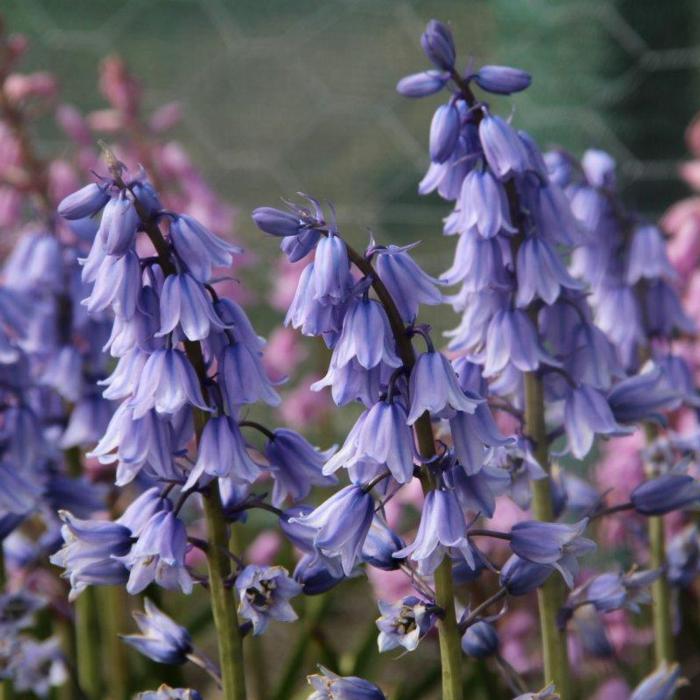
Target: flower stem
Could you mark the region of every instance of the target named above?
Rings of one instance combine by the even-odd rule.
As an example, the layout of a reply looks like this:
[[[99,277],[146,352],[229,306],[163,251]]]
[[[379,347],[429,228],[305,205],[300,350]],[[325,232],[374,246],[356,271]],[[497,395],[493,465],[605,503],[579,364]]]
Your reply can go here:
[[[109,677],[109,683],[110,689],[109,696],[111,700],[126,700],[129,696],[129,675],[127,663],[125,646],[119,637],[119,633],[125,633],[127,626],[124,619],[127,608],[127,599],[125,590],[118,586],[104,586],[99,589],[98,593],[103,611],[104,650],[110,672]]]
[[[0,700],[10,700],[14,695],[11,682],[10,680],[0,681]],[[1,542],[0,544],[0,593],[4,593],[6,584],[6,576],[4,556],[4,551]]]
[[[75,602],[76,629],[77,669],[80,688],[88,700],[102,700],[102,673],[100,653],[101,648],[98,610],[97,603],[97,591],[92,587],[87,587]]]
[[[207,550],[207,557],[212,609],[217,633],[224,700],[246,700],[242,638],[240,633],[233,590],[225,584],[231,572],[230,560],[224,553],[228,546],[228,534],[218,490],[212,489],[203,499],[209,541],[211,545]]]
[[[569,700],[570,682],[566,632],[557,626],[557,614],[564,601],[564,585],[559,577],[551,576],[538,591],[538,600],[544,662],[545,685],[553,681],[562,700]],[[524,379],[525,399],[525,432],[534,442],[535,457],[544,469],[549,473],[549,458],[544,409],[544,399],[542,381],[535,372],[527,372]],[[550,477],[532,482],[533,499],[532,508],[535,518],[541,521],[553,521],[553,516]]]
[[[670,591],[667,578],[664,573],[652,583],[652,612],[653,622],[655,659],[657,666],[663,662],[671,663],[674,657],[672,628]],[[665,548],[665,532],[663,516],[655,516],[648,519],[648,529],[650,549],[651,568],[659,568],[663,571],[666,563]]]

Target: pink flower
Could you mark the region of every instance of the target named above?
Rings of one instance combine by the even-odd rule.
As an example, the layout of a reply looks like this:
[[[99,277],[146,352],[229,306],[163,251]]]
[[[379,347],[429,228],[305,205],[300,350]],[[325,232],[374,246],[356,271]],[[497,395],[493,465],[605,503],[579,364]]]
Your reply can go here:
[[[298,333],[291,328],[279,327],[273,331],[268,340],[263,357],[263,363],[273,380],[277,381],[291,374],[294,369],[309,355],[300,338]]]
[[[603,683],[598,690],[592,700],[628,700],[630,696],[630,689],[627,683],[621,678],[611,678]]]
[[[251,543],[245,551],[246,560],[253,564],[262,566],[271,565],[279,552],[282,542],[280,535],[277,531],[269,530],[263,530]]]
[[[298,430],[302,430],[311,425],[317,425],[327,419],[331,406],[331,402],[327,392],[311,392],[310,385],[319,379],[316,374],[302,379],[299,386],[285,394],[284,400],[279,410],[281,416],[288,426]]]

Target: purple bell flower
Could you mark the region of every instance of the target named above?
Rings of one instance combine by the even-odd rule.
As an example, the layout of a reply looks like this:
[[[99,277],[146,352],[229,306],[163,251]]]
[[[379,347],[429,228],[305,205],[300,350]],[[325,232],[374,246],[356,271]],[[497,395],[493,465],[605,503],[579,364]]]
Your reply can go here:
[[[531,83],[532,79],[530,74],[522,70],[506,66],[494,65],[484,65],[479,70],[474,77],[474,81],[484,90],[491,93],[507,95],[522,91],[528,88]]]
[[[464,178],[474,167],[477,160],[476,156],[480,151],[477,127],[471,124],[462,126],[462,131],[452,155],[450,159],[444,163],[440,164],[431,161],[428,170],[419,184],[418,189],[419,194],[426,195],[436,190],[442,198],[451,201],[456,200],[460,193]]]
[[[246,445],[236,420],[228,416],[211,417],[207,422],[202,432],[197,460],[183,488],[187,490],[193,488],[205,474],[215,478],[222,477],[231,479],[236,482],[253,483],[260,474],[260,469],[250,457],[246,449]]]
[[[530,167],[529,157],[526,150],[514,129],[505,121],[497,116],[486,114],[479,124],[479,135],[487,163],[498,179],[506,180],[516,174],[524,174]]]
[[[299,215],[294,213],[270,207],[258,207],[252,213],[252,217],[256,225],[259,229],[268,234],[280,237],[287,237],[296,236],[304,229],[304,222],[300,220]]]
[[[263,633],[271,619],[290,623],[298,618],[288,600],[302,592],[302,585],[288,576],[287,570],[280,566],[264,567],[248,565],[237,576],[235,586],[240,602],[238,610],[240,616],[252,622],[254,635],[258,635]]]
[[[346,245],[340,236],[333,234],[326,237],[322,237],[316,248],[313,277],[313,299],[325,305],[335,306],[346,300],[351,283],[350,265]]]
[[[651,280],[663,278],[672,281],[677,275],[668,258],[665,241],[661,232],[655,225],[640,225],[635,229],[628,253],[627,268],[625,277],[627,284],[634,285],[642,279]]]
[[[292,523],[296,523],[314,532],[314,548],[323,555],[333,559],[338,559],[346,576],[350,575],[361,553],[362,548],[373,519],[374,503],[372,496],[357,485],[350,485],[340,490],[311,512],[291,519]]]
[[[408,253],[409,247],[401,247],[390,245],[386,249],[378,251],[376,261],[377,273],[394,300],[397,306],[402,319],[406,323],[412,323],[416,318],[420,304],[435,305],[442,303],[443,299],[441,292],[435,287],[440,282],[424,272]]]
[[[572,390],[566,400],[564,411],[564,423],[571,453],[580,460],[587,455],[591,448],[596,434],[617,436],[631,433],[634,429],[625,427],[617,423],[610,406],[604,396],[599,390],[587,385],[583,385]]]
[[[93,216],[103,208],[111,198],[107,192],[108,184],[99,185],[94,182],[85,186],[79,190],[65,197],[59,204],[57,210],[59,215],[63,218],[71,221]]]
[[[95,314],[111,307],[116,314],[127,319],[132,318],[135,312],[137,301],[141,287],[141,272],[139,258],[132,250],[120,257],[105,256],[93,274],[84,277],[84,282],[95,282],[91,293],[83,302],[89,313]],[[87,266],[83,268],[84,274],[90,270]]]
[[[193,341],[204,339],[208,337],[212,329],[222,330],[226,327],[214,310],[211,299],[204,286],[188,273],[167,276],[161,292],[160,305],[161,326],[157,336],[164,336],[172,332],[179,327],[186,338]]]
[[[406,76],[399,81],[396,87],[397,92],[405,97],[414,98],[425,97],[440,91],[446,84],[449,79],[449,73],[442,71],[432,70],[422,72]]]
[[[193,583],[185,565],[185,556],[188,546],[185,525],[170,510],[162,510],[155,513],[144,526],[130,552],[123,559],[124,564],[130,571],[129,579],[126,587],[128,592],[133,595],[138,594],[154,581],[161,586],[170,590],[180,590],[188,595],[192,591]]]
[[[543,584],[555,570],[553,566],[546,564],[538,564],[513,554],[502,567],[500,573],[500,584],[508,591],[509,595],[516,596],[524,595],[542,586]]]
[[[107,255],[118,257],[125,255],[133,246],[140,220],[132,201],[124,192],[108,201],[104,208],[99,228],[96,235],[96,243],[101,245]]]
[[[298,561],[293,574],[294,580],[301,584],[304,595],[319,595],[332,589],[342,581],[345,580],[345,576],[333,568],[329,568],[323,560],[314,554],[304,554]]]
[[[430,155],[432,162],[443,163],[451,157],[456,147],[460,131],[460,115],[455,105],[452,101],[447,104],[439,106],[434,114],[430,129]]]
[[[204,283],[210,281],[212,267],[230,267],[233,261],[233,255],[243,253],[242,249],[238,246],[231,244],[212,233],[192,217],[185,215],[181,215],[173,218],[170,227],[170,235],[175,251],[181,260],[184,261],[190,274],[199,282]]]
[[[518,288],[516,298],[518,306],[527,307],[535,298],[539,298],[549,305],[553,304],[559,296],[563,288],[570,289],[581,289],[584,284],[572,278],[566,269],[562,260],[552,247],[545,240],[532,236],[525,239],[520,246],[517,257]]]
[[[497,426],[487,403],[478,404],[473,414],[458,412],[450,418],[450,431],[453,439],[455,454],[466,474],[470,476],[479,472],[484,464],[488,448],[514,444],[514,439],[503,436]]]
[[[376,568],[386,571],[393,571],[400,567],[401,561],[393,555],[406,546],[402,539],[379,517],[375,516],[364,543],[361,556],[364,562]]]
[[[614,190],[616,186],[616,180],[615,176],[616,162],[608,153],[598,149],[589,149],[583,154],[581,165],[587,180],[594,187],[609,190]]]
[[[700,482],[688,474],[669,473],[646,481],[637,486],[630,494],[630,500],[638,513],[649,516],[665,515],[675,510],[683,509],[700,501]]]
[[[475,513],[479,513],[488,518],[493,517],[496,507],[496,497],[505,494],[511,489],[512,481],[511,474],[505,469],[493,466],[484,465],[475,473],[469,476],[460,462],[452,468],[446,476],[446,480],[455,491],[464,511],[471,511]]]
[[[254,352],[245,344],[237,342],[230,345],[225,346],[219,360],[219,377],[222,394],[226,402],[229,412],[234,413],[240,406],[263,401],[269,405],[276,406],[282,401],[279,395],[274,389],[262,365],[259,353]]]
[[[320,239],[321,233],[315,229],[306,229],[299,234],[294,236],[285,236],[280,244],[280,248],[287,257],[291,263],[298,262],[308,255],[316,246]]]
[[[502,249],[500,241],[496,238],[484,239],[472,231],[459,236],[456,248],[453,265],[440,277],[443,284],[451,285],[459,282],[463,283],[461,299],[464,293],[471,293],[489,291],[495,287],[505,287],[505,280]],[[447,298],[454,304],[455,298]]]
[[[107,521],[83,520],[76,518],[66,511],[62,511],[58,513],[64,524],[60,530],[65,544],[61,549],[50,557],[50,562],[65,569],[64,576],[69,579],[71,586],[69,600],[73,601],[88,585],[122,585],[127,579],[128,573],[122,564],[115,558],[125,556],[132,547],[132,533],[128,528],[120,524]]]
[[[666,338],[671,338],[675,331],[690,334],[694,333],[696,329],[695,324],[685,311],[676,290],[664,280],[657,280],[648,284],[645,297],[646,322],[648,334],[660,336]]]
[[[342,406],[354,401],[359,401],[368,407],[373,406],[378,400],[382,392],[387,386],[391,373],[391,368],[386,366],[382,363],[369,370],[362,367],[354,358],[347,364],[341,367],[330,366],[326,376],[311,385],[312,391],[320,391],[324,388],[330,386],[333,399],[337,406]]]
[[[429,610],[430,604],[413,596],[409,596],[394,604],[389,604],[380,600],[378,604],[381,615],[375,622],[379,630],[378,641],[378,646],[380,653],[402,647],[407,651],[414,651],[422,639],[428,634],[435,624],[436,618],[435,613]]]
[[[291,430],[282,428],[274,431],[264,450],[264,454],[269,463],[270,473],[274,482],[272,497],[272,504],[279,508],[289,497],[295,503],[307,497],[313,485],[328,486],[338,482],[334,477],[323,474],[323,465],[335,451],[335,447],[323,452],[314,447],[301,435]]]
[[[567,368],[571,376],[576,378],[580,383],[605,391],[609,389],[614,379],[621,379],[624,374],[617,351],[604,333],[595,325],[588,323],[579,323],[569,337],[571,344],[570,356],[567,361]]]
[[[616,420],[623,423],[635,423],[647,420],[655,420],[663,422],[661,412],[675,408],[681,403],[681,397],[676,389],[670,386],[667,377],[660,367],[653,367],[652,369],[630,377],[621,381],[614,386],[610,392],[607,399]]]
[[[484,620],[479,620],[468,627],[461,639],[461,647],[465,654],[474,658],[483,659],[498,653],[500,644],[497,632],[492,623]]]
[[[468,540],[465,519],[456,495],[454,491],[434,490],[427,493],[418,530],[414,542],[394,554],[395,558],[408,557],[419,563],[419,570],[425,574],[433,574],[446,555],[460,553],[472,569],[476,567],[473,548]]]
[[[409,385],[409,394],[411,398],[411,403],[407,421],[410,426],[426,411],[436,415],[448,408],[467,413],[474,413],[477,407],[483,400],[479,398],[469,397],[462,391],[458,383],[456,375],[450,363],[440,352],[430,351],[419,356],[412,370]]]
[[[453,37],[449,28],[443,23],[438,20],[432,19],[428,23],[421,37],[421,45],[425,54],[434,65],[440,70],[449,71],[453,68],[456,55]]]
[[[22,473],[17,470],[15,465],[0,461],[0,518],[9,515],[26,515],[37,508],[40,504],[40,500],[42,493],[41,485],[36,483],[36,479],[31,472]]]
[[[342,367],[355,358],[360,366],[366,369],[371,369],[382,363],[390,367],[398,367],[402,364],[394,348],[394,340],[387,316],[381,304],[377,301],[363,297],[354,301],[350,306],[345,316],[341,333],[334,350],[331,362],[334,367]]]
[[[186,405],[191,405],[208,412],[212,411],[204,401],[194,369],[182,351],[175,349],[161,349],[156,351],[148,358],[141,375],[141,381],[133,398],[128,404],[133,410],[133,417],[137,419],[142,417],[153,407],[158,414],[174,414]]]
[[[199,692],[195,690],[187,688],[172,688],[164,684],[154,691],[145,691],[135,696],[135,700],[204,700]]]
[[[112,406],[98,395],[93,394],[82,398],[74,407],[70,414],[67,426],[60,440],[61,449],[95,444],[99,441],[109,424],[112,414]]]
[[[146,524],[154,514],[164,509],[169,507],[169,501],[162,497],[160,489],[155,486],[146,490],[133,500],[116,521],[117,524],[127,527],[131,532],[133,536],[139,536]]]
[[[678,664],[669,664],[663,661],[660,666],[652,673],[645,678],[633,691],[630,700],[671,700],[675,695],[677,689],[683,686],[687,683],[681,676],[681,671]]]
[[[314,692],[306,700],[386,700],[385,696],[377,686],[361,678],[352,676],[342,677],[335,674],[319,665],[322,674],[311,675],[307,677],[308,683],[314,688]]]
[[[144,613],[137,611],[132,613],[141,634],[129,635],[120,635],[121,639],[130,646],[154,661],[164,664],[177,665],[184,664],[193,650],[191,638],[187,630],[176,623],[168,616],[158,609],[147,597],[144,601]]]
[[[555,567],[560,573],[569,587],[573,586],[573,580],[578,571],[577,558],[594,550],[596,546],[594,542],[581,536],[588,523],[586,518],[570,526],[560,523],[528,521],[518,523],[512,527],[510,545],[513,552],[523,558],[538,564],[547,564]]]

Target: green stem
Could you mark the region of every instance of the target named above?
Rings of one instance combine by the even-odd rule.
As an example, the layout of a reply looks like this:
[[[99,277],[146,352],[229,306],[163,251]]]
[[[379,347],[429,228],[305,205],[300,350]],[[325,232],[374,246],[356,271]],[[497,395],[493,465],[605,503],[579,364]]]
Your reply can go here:
[[[14,695],[11,682],[10,680],[0,681],[0,700],[11,700]],[[0,593],[4,593],[6,584],[6,576],[3,545],[0,541]]]
[[[102,673],[100,651],[101,651],[96,590],[92,587],[87,587],[75,602],[76,629],[77,667],[79,684],[84,695],[90,700],[102,700]]]
[[[233,590],[226,582],[231,573],[230,559],[225,554],[228,547],[228,533],[218,490],[213,489],[203,499],[209,542],[207,556],[211,601],[217,635],[223,687],[223,696],[225,700],[246,700],[242,638],[240,633]]]
[[[452,575],[452,566],[450,558],[445,557],[435,572],[434,577],[436,596],[436,604],[444,610],[442,619],[438,622],[439,640],[442,670],[442,700],[460,700],[463,696],[463,689],[461,673],[461,646],[455,611]]]
[[[652,585],[652,612],[653,622],[655,659],[657,666],[663,662],[671,663],[674,659],[670,591],[667,579],[664,572]],[[648,529],[650,548],[651,568],[662,568],[666,565],[665,547],[665,534],[664,521],[662,515],[648,518]]]
[[[570,700],[570,679],[566,631],[558,628],[557,614],[564,600],[564,584],[558,576],[551,576],[538,591],[538,601],[544,663],[545,685],[553,681],[562,700]],[[534,371],[525,374],[524,384],[525,394],[525,433],[534,441],[535,457],[544,469],[549,472],[549,458],[545,417],[543,388],[541,380]],[[532,507],[535,518],[541,521],[553,521],[552,498],[549,478],[532,481],[533,500]]]
[[[123,588],[116,586],[101,587],[98,592],[103,611],[102,617],[104,640],[104,649],[109,669],[109,697],[113,700],[126,700],[129,696],[129,675],[126,656],[126,648],[118,635],[125,633],[127,629],[125,614],[127,610],[127,601],[126,594]]]

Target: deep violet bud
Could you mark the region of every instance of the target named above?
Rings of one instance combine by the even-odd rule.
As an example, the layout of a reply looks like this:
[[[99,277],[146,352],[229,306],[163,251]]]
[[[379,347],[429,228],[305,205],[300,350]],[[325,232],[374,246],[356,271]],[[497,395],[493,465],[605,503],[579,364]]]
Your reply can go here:
[[[290,598],[302,593],[302,585],[288,576],[287,570],[280,566],[264,567],[248,565],[237,576],[235,586],[240,601],[238,611],[241,617],[252,622],[254,635],[262,634],[271,619],[286,622],[297,620],[297,615],[289,602]]]
[[[376,622],[379,633],[377,641],[380,653],[402,647],[407,651],[415,651],[420,641],[431,631],[436,619],[435,613],[429,610],[430,604],[413,596],[409,596],[394,604],[389,604],[383,601],[378,601],[378,605],[381,615]]]
[[[70,220],[82,219],[86,217],[92,216],[102,209],[111,198],[107,192],[108,185],[99,185],[95,183],[91,183],[64,198],[58,205],[58,212],[61,217]]]
[[[233,263],[233,254],[240,254],[243,250],[238,246],[234,245],[213,234],[201,224],[191,217],[184,215],[173,217],[170,227],[170,236],[176,252],[181,260],[185,263],[190,274],[197,280],[203,283],[208,282],[211,276],[212,267],[228,267]]]
[[[270,207],[258,207],[252,213],[252,218],[260,230],[271,235],[282,237],[297,236],[303,228],[303,223],[296,214],[286,211]]]
[[[385,696],[378,687],[368,681],[355,676],[341,677],[320,665],[321,674],[307,676],[308,683],[314,688],[314,692],[306,700],[386,700]]]
[[[293,573],[293,578],[302,585],[304,595],[318,595],[326,592],[337,585],[346,578],[340,572],[333,570],[327,566],[323,559],[314,554],[307,553],[300,558]]]
[[[402,364],[394,348],[394,340],[386,313],[378,301],[362,297],[352,302],[345,316],[341,333],[334,350],[331,363],[335,367],[343,367],[353,359],[366,369],[371,369],[382,363],[390,367],[398,367]]]
[[[460,118],[458,110],[452,101],[447,104],[439,106],[434,114],[430,128],[429,149],[431,160],[437,163],[443,163],[449,159],[457,145],[460,129]]]
[[[537,296],[550,306],[559,296],[563,288],[574,289],[582,289],[583,283],[574,279],[568,272],[562,260],[554,249],[544,240],[531,235],[523,241],[518,250],[516,267],[518,276],[517,304],[521,307],[527,307]]]
[[[334,306],[345,300],[351,283],[351,276],[347,248],[343,240],[337,235],[322,237],[317,246],[314,266],[312,297],[323,304]]]
[[[402,539],[379,517],[375,516],[364,543],[361,554],[363,561],[376,568],[387,571],[395,570],[401,566],[401,560],[393,555],[406,546]]]
[[[477,407],[483,400],[476,397],[468,397],[461,389],[458,383],[456,375],[449,361],[440,352],[430,351],[419,356],[411,372],[409,393],[411,398],[411,404],[407,422],[412,425],[426,410],[433,414],[438,414],[447,408],[473,414]]]
[[[610,406],[604,396],[599,390],[587,385],[583,385],[572,390],[566,399],[564,411],[564,424],[571,452],[578,459],[585,457],[591,449],[596,434],[605,435],[622,435],[631,433],[634,429],[625,427],[617,423]]]
[[[406,76],[399,81],[396,87],[397,92],[405,97],[414,98],[424,97],[435,93],[441,90],[446,84],[449,79],[449,73],[444,71],[432,70],[422,72]]]
[[[202,432],[197,460],[184,488],[189,489],[196,485],[205,473],[211,477],[225,477],[237,482],[253,483],[260,474],[260,470],[248,454],[245,442],[235,419],[225,415],[209,418]]]
[[[646,481],[635,488],[630,495],[630,499],[636,511],[644,515],[651,516],[664,515],[673,511],[685,508],[700,501],[700,483],[690,475],[673,473],[669,473]]]
[[[291,519],[290,523],[296,523],[314,532],[314,546],[322,555],[334,559],[339,559],[344,573],[349,577],[360,555],[363,544],[372,523],[374,508],[374,501],[371,495],[365,492],[361,486],[351,485],[340,490],[311,512]]]
[[[513,128],[500,117],[486,114],[479,124],[479,136],[488,165],[496,176],[501,180],[505,180],[515,174],[522,174],[530,168],[530,164],[527,152],[522,142]]]
[[[185,565],[185,556],[188,546],[185,525],[170,510],[161,510],[152,516],[144,526],[136,542],[129,553],[122,560],[130,571],[127,590],[132,595],[138,594],[154,581],[161,586],[170,590],[180,590],[188,595],[192,590],[193,583]]]
[[[69,600],[73,600],[89,585],[121,585],[127,580],[127,571],[115,557],[122,557],[128,553],[132,545],[132,533],[127,527],[110,521],[81,520],[66,511],[60,511],[59,515],[64,523],[61,529],[64,546],[49,559],[52,563],[65,569],[63,576],[69,579],[71,586]]]
[[[447,554],[457,555],[461,554],[471,568],[475,568],[474,552],[467,538],[467,529],[463,513],[456,495],[454,491],[434,490],[427,493],[418,530],[413,543],[395,553],[396,558],[409,557],[419,563],[420,571],[425,574],[433,573]]]
[[[132,201],[124,192],[108,201],[104,209],[99,228],[96,235],[96,243],[101,245],[107,255],[120,256],[124,255],[133,245],[140,220]]]
[[[211,299],[205,287],[188,273],[167,275],[161,292],[160,303],[160,312],[161,324],[160,329],[156,336],[161,337],[173,332],[177,327],[181,328],[185,337],[191,341],[202,340],[208,337],[212,329],[223,330],[225,325],[216,313]]]
[[[133,409],[133,417],[137,419],[142,417],[153,407],[158,414],[173,414],[186,405],[192,405],[206,411],[212,410],[205,404],[194,369],[182,351],[170,348],[157,350],[146,361],[138,388],[135,395],[128,405]]]
[[[480,620],[469,626],[463,635],[461,641],[461,649],[469,656],[480,659],[489,657],[498,652],[500,644],[497,632],[492,623],[484,620]]]
[[[528,88],[532,81],[531,75],[523,70],[506,66],[494,65],[484,65],[479,70],[474,77],[474,81],[484,90],[496,94],[502,94],[506,95],[522,91]]]
[[[147,597],[144,601],[144,612],[137,611],[132,614],[141,634],[127,635],[119,635],[124,642],[149,658],[159,663],[174,665],[186,663],[188,655],[192,652],[192,640],[187,630],[176,623],[168,616],[158,609]]]
[[[513,554],[502,567],[500,573],[500,584],[513,596],[519,596],[524,595],[540,587],[555,570],[553,566],[529,561]]]
[[[394,300],[397,306],[402,319],[406,323],[412,323],[417,316],[420,304],[435,305],[442,303],[443,298],[441,293],[436,286],[440,282],[424,272],[408,253],[409,248],[390,245],[385,249],[378,251],[376,261],[377,273]]]
[[[289,498],[296,503],[306,497],[314,485],[327,486],[337,482],[335,478],[323,474],[323,465],[335,451],[335,447],[323,452],[311,445],[303,436],[289,429],[277,429],[273,433],[264,450],[264,454],[269,463],[270,472],[274,482],[272,497],[273,506],[279,507]]]
[[[436,19],[431,19],[428,23],[420,39],[421,45],[425,54],[435,65],[438,69],[448,71],[454,66],[455,58],[455,47],[451,32],[448,26]]]
[[[139,693],[135,696],[135,700],[204,700],[199,692],[195,690],[187,688],[172,688],[163,684],[157,690],[151,691],[146,691]]]
[[[574,578],[578,571],[577,557],[583,556],[595,549],[596,545],[593,541],[581,536],[588,523],[588,519],[584,519],[572,525],[532,521],[519,522],[511,528],[510,546],[514,553],[523,558],[538,564],[546,564],[554,566],[562,575],[567,585],[572,586]]]
[[[635,689],[630,697],[630,700],[670,700],[675,694],[676,690],[686,684],[685,680],[681,678],[681,671],[678,664],[670,664],[663,662],[656,670],[645,678]]]

